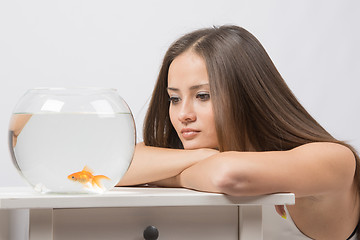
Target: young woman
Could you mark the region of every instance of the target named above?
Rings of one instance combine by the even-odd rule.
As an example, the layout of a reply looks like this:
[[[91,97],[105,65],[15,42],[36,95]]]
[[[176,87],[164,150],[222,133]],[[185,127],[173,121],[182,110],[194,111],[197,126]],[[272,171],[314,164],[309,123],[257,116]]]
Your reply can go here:
[[[224,26],[217,28],[197,30],[182,37],[171,46],[165,56],[152,97],[144,124],[144,142],[137,145],[133,161],[127,173],[118,186],[152,183],[162,186],[183,187],[203,191],[215,192],[238,196],[247,196],[283,192],[291,192],[296,194],[296,204],[292,206],[277,206],[276,211],[282,216],[288,215],[287,220],[280,218],[279,224],[273,224],[270,230],[265,226],[264,239],[357,239],[356,231],[359,220],[359,190],[360,182],[358,164],[360,159],[352,147],[334,138],[315,121],[301,105],[289,89],[259,41],[245,29],[235,26]]]

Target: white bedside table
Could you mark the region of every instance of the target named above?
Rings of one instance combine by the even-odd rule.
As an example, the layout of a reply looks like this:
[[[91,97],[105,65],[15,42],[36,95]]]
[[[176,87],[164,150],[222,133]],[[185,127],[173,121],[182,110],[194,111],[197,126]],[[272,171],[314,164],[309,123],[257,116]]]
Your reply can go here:
[[[295,203],[295,194],[276,194],[252,197],[235,197],[219,194],[199,192],[180,188],[172,188],[120,187],[99,195],[75,195],[41,194],[35,192],[29,188],[0,188],[0,211],[14,211],[18,209],[30,209],[29,240],[65,240],[78,239],[97,240],[101,239],[105,240],[126,239],[137,240],[144,239],[143,235],[145,230],[148,226],[153,226],[151,230],[157,231],[160,239],[168,240],[185,239],[190,240],[204,239],[208,240],[215,239],[244,239],[248,240],[255,239],[262,239],[262,205],[290,205]],[[157,239],[155,235],[151,238],[152,233],[146,232],[145,236],[150,234],[149,239]],[[9,227],[15,227],[8,220]]]

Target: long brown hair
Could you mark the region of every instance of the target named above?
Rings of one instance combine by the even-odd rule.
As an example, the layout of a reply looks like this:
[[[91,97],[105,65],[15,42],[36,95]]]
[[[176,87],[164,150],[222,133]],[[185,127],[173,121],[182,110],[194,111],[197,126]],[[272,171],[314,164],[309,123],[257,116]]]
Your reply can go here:
[[[181,142],[170,121],[169,112],[169,104],[167,90],[169,66],[176,57],[188,50],[195,52],[205,60],[209,78],[210,92],[214,110],[215,121],[220,151],[275,151],[288,150],[307,143],[316,142],[332,142],[344,145],[352,150],[356,159],[356,167],[359,166],[359,157],[353,147],[332,137],[304,108],[298,101],[283,79],[260,42],[248,31],[238,26],[223,26],[198,30],[185,35],[172,44],[165,55],[144,124],[144,141],[146,145],[171,148],[182,148]],[[355,177],[359,190],[360,182],[360,176],[359,167],[356,168]]]

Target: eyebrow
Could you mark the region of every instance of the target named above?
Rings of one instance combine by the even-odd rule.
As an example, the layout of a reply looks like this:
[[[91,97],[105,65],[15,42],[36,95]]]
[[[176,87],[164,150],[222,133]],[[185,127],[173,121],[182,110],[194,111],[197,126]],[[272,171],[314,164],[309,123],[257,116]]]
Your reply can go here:
[[[209,86],[209,85],[207,82],[206,84],[202,84],[196,85],[190,87],[189,90],[195,90],[200,88],[204,86]],[[168,87],[167,90],[175,91],[179,91],[179,90],[178,88]]]

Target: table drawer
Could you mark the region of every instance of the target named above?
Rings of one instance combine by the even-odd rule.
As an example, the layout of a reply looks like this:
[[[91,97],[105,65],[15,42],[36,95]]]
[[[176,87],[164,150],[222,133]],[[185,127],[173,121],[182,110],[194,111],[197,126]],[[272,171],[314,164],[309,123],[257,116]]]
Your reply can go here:
[[[129,240],[139,240],[144,239],[143,234],[147,226],[155,226],[159,233],[159,239],[166,240],[192,240],[190,239],[199,240],[203,239],[210,240],[215,240],[238,239],[238,206],[194,206],[192,207],[135,207],[113,208],[94,208],[72,209],[54,209],[53,216],[53,226],[54,240],[76,240],[80,239],[95,240],[116,240],[120,239]]]

